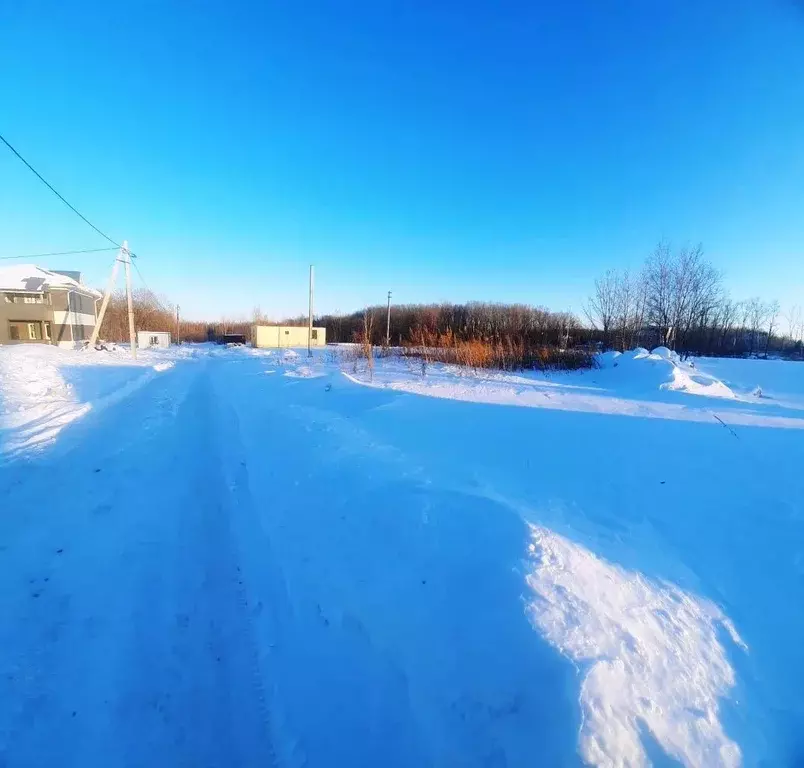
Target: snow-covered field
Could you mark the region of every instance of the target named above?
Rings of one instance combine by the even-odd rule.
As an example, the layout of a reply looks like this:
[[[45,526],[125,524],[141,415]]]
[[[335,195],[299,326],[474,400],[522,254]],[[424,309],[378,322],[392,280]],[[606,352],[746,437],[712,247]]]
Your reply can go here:
[[[0,579],[0,765],[498,766],[795,765],[804,760],[804,709],[799,692],[804,674],[804,511],[798,477],[804,455],[804,363],[701,359],[683,364],[665,351],[606,354],[599,370],[555,375],[475,373],[396,360],[379,360],[374,375],[323,350],[311,361],[303,353],[200,347],[141,353],[135,364],[125,353],[70,352],[43,346],[0,347]]]

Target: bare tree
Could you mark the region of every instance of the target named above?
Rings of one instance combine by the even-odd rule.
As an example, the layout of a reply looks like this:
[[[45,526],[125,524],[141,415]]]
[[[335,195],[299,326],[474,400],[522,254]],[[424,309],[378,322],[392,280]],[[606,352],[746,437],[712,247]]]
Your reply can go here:
[[[370,380],[373,381],[374,361],[373,337],[374,325],[374,318],[375,314],[372,308],[365,308],[363,315],[363,323],[361,331],[359,333],[358,342],[360,346],[361,353],[366,362],[366,367]]]
[[[723,299],[722,276],[704,256],[702,245],[682,248],[674,255],[666,242],[661,242],[647,260],[644,270],[644,279],[648,322],[656,329],[659,342],[684,354],[688,354],[692,344],[703,345],[705,335],[704,331],[711,323]]]
[[[616,307],[614,319],[614,333],[616,340],[616,346],[622,351],[632,348],[636,345],[644,324],[644,318],[646,297],[644,281],[638,276],[633,275],[626,270],[620,274],[616,274]]]
[[[793,305],[787,314],[784,316],[787,321],[787,337],[795,347],[798,340],[799,329],[802,323],[802,313],[800,305]]]
[[[780,305],[777,299],[767,304],[768,331],[766,339],[765,350],[765,357],[767,357],[774,330],[778,327],[777,322],[780,312]]]
[[[742,310],[741,304],[725,296],[723,300],[720,304],[714,324],[715,328],[718,328],[719,342],[718,346],[722,349],[725,345],[728,337],[732,332],[736,322]],[[736,341],[736,333],[734,337]]]
[[[675,292],[676,288],[675,271],[669,243],[662,241],[656,247],[647,260],[643,272],[643,276],[647,298],[646,311],[648,322],[656,329],[659,343],[668,346],[672,345],[675,332],[674,321]]]
[[[684,355],[689,354],[690,334],[695,330],[705,328],[723,299],[722,276],[704,257],[702,246],[698,245],[695,249],[684,248],[678,253],[674,267],[675,272],[674,323],[677,330],[675,342],[676,348]]]
[[[616,271],[608,270],[602,277],[595,280],[595,292],[589,299],[584,311],[591,324],[603,332],[603,345],[608,348],[611,341],[610,335],[617,312],[618,298],[618,279]]]
[[[762,301],[759,297],[753,297],[746,302],[746,314],[747,326],[750,332],[750,346],[749,353],[752,354],[756,351],[758,336],[768,317],[769,312],[767,304]]]

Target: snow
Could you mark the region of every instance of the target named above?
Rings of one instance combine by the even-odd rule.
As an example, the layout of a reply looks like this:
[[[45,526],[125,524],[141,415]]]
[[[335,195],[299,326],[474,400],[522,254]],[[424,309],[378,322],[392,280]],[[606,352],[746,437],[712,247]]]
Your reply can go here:
[[[603,353],[597,370],[547,374],[535,373],[510,374],[481,372],[473,373],[450,366],[429,365],[427,376],[421,376],[421,367],[410,362],[394,362],[381,366],[370,381],[364,376],[364,383],[371,386],[453,400],[554,410],[718,424],[727,427],[758,427],[804,429],[804,423],[794,405],[788,402],[782,407],[768,407],[770,403],[758,403],[756,397],[737,395],[723,382],[696,367],[641,349],[624,353]],[[362,381],[361,377],[345,372],[353,381]]]
[[[167,370],[174,364],[172,360],[163,360],[164,354],[149,350],[141,350],[136,361],[131,358],[128,349],[121,347],[104,352],[67,350],[48,345],[23,345],[0,347],[0,456],[25,455],[27,449],[37,446],[41,448],[53,442],[65,426],[84,416],[92,409],[98,410],[123,399],[137,388],[146,384],[156,374]]]
[[[1,431],[0,612],[0,762],[10,765],[478,765],[716,766],[797,764],[804,753],[800,681],[804,675],[804,510],[796,482],[804,454],[804,362],[695,359],[693,366],[664,349],[601,355],[597,370],[558,374],[474,372],[396,359],[377,359],[373,373],[324,349],[314,352],[202,346],[142,351],[134,362],[124,350],[84,353],[33,345],[0,348]]]
[[[618,368],[616,375],[622,381],[617,389],[632,388],[643,388],[652,393],[657,389],[671,390],[714,397],[733,398],[734,394],[723,382],[712,376],[702,373],[687,363],[682,362],[677,354],[664,347],[659,347],[650,352],[641,348],[622,354],[617,353],[617,358],[603,357],[603,369]]]
[[[802,396],[804,389],[804,361],[795,361],[725,358],[697,358],[695,362],[696,368],[722,381],[739,396],[757,395],[757,390],[761,397],[770,399],[789,408],[801,408],[804,404]]]
[[[648,765],[648,758],[638,726],[643,723],[669,755],[688,764],[736,766],[740,764],[740,749],[725,733],[719,719],[719,698],[728,695],[734,684],[734,672],[716,632],[721,625],[735,643],[746,649],[730,622],[714,604],[687,594],[670,584],[653,583],[643,576],[604,562],[580,546],[541,527],[531,526],[534,569],[527,581],[537,598],[532,605],[534,623],[558,650],[587,667],[580,694],[583,717],[580,739],[580,754],[589,765]]]
[[[0,268],[0,290],[5,291],[32,292],[40,292],[52,287],[74,288],[99,297],[100,293],[67,276],[30,264],[18,264]]]

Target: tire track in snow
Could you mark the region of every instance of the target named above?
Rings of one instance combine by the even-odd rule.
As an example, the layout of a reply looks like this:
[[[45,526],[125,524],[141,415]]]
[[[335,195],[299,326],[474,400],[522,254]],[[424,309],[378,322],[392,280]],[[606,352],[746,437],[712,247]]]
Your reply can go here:
[[[215,369],[220,391],[239,417],[240,438],[227,440],[243,446],[250,488],[247,496],[264,536],[249,546],[266,595],[275,589],[279,627],[266,641],[276,643],[273,667],[277,674],[283,721],[274,744],[284,759],[287,745],[292,759],[311,765],[530,765],[536,753],[549,765],[575,765],[574,703],[567,696],[573,668],[535,635],[522,609],[521,549],[526,533],[522,522],[503,505],[455,490],[453,479],[436,478],[415,460],[416,451],[399,450],[396,430],[376,429],[375,417],[381,412],[397,423],[411,418],[407,408],[398,410],[399,394],[338,385],[342,378],[313,382],[243,375],[234,365]],[[263,559],[277,564],[260,566],[258,548],[270,545],[275,555]],[[235,429],[233,417],[225,418],[227,429]]]
[[[267,611],[276,612],[276,601],[261,591],[254,583],[253,563],[249,561],[247,542],[263,541],[254,516],[250,496],[246,456],[240,438],[236,411],[229,405],[226,393],[216,389],[208,368],[206,386],[206,397],[210,406],[209,423],[215,449],[216,467],[228,522],[228,532],[236,561],[238,610],[246,627],[243,638],[248,650],[248,677],[256,696],[259,720],[266,736],[265,756],[272,766],[279,765],[276,752],[274,722],[278,715],[278,703],[275,699],[275,688],[271,689],[270,702],[265,680],[270,678],[270,653],[275,644],[279,621],[272,621],[267,632],[261,631],[255,618]],[[260,550],[260,562],[270,570],[273,560],[269,547]],[[254,764],[253,755],[248,764]]]
[[[253,647],[251,677],[260,690],[261,718],[271,738],[273,764],[286,766],[307,765],[308,761],[301,740],[295,737],[285,718],[281,690],[278,684],[277,665],[282,663],[279,657],[285,640],[282,632],[293,622],[293,612],[284,575],[274,552],[270,534],[262,523],[252,495],[249,468],[249,456],[242,439],[239,410],[235,404],[241,402],[234,382],[242,378],[242,372],[235,371],[235,380],[226,377],[228,361],[216,361],[211,378],[216,408],[213,421],[217,445],[222,447],[219,457],[240,566],[241,579],[240,598],[243,612],[249,619]]]
[[[0,482],[6,507],[16,513],[3,517],[0,575],[6,585],[0,603],[4,616],[13,617],[0,631],[0,763],[10,766],[57,764],[63,766],[173,764],[214,765],[269,765],[275,760],[261,711],[262,683],[252,672],[256,652],[247,609],[238,582],[236,548],[232,541],[229,501],[210,420],[214,413],[205,366],[189,366],[93,420],[82,423],[81,436],[65,455],[51,451],[28,465],[0,469]],[[41,504],[41,477],[65,490],[56,506]]]

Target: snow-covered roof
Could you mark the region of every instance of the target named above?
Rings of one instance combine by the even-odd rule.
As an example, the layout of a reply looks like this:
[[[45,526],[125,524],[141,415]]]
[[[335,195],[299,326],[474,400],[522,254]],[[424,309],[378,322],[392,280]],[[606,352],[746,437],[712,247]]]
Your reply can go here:
[[[55,272],[30,264],[20,264],[7,267],[0,268],[0,291],[35,292],[42,292],[51,288],[72,288],[94,296],[102,295],[95,290],[66,275]]]

